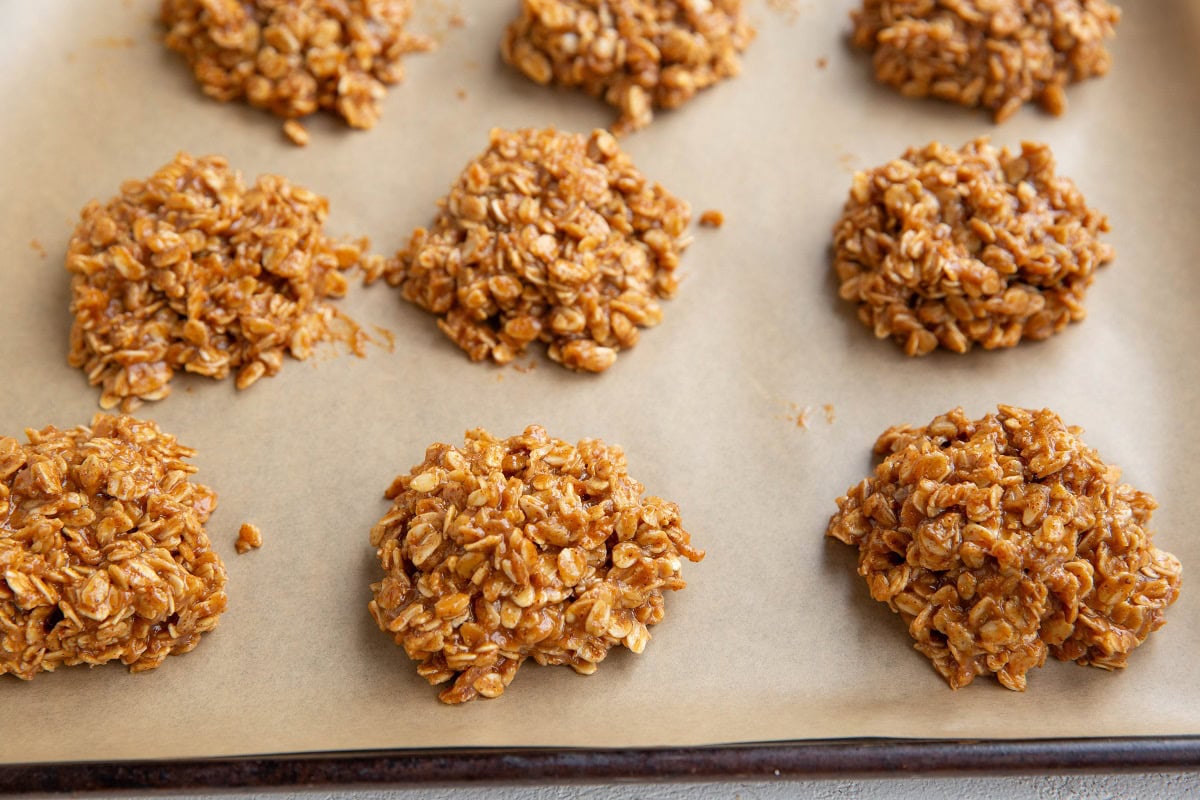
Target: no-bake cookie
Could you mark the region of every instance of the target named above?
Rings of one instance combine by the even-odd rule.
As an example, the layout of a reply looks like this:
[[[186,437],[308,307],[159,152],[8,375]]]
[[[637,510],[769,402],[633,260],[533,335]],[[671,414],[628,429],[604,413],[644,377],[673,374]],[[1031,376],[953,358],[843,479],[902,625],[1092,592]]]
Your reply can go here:
[[[135,672],[157,668],[168,655],[188,652],[216,625],[227,604],[225,567],[211,546],[204,525],[218,502],[214,491],[191,480],[196,468],[185,461],[195,454],[153,424],[128,417],[97,414],[89,428],[28,430],[28,445],[0,435],[0,673],[27,679],[62,666],[120,661]]]
[[[402,55],[432,48],[432,41],[404,30],[411,13],[410,0],[162,0],[161,17],[167,29],[165,44],[185,56],[205,94],[221,101],[241,99],[286,119],[300,118],[323,108],[337,113],[353,128],[371,128],[376,124],[387,85],[397,83],[403,78]],[[292,124],[287,134],[300,145],[307,138]]]
[[[404,298],[439,316],[438,326],[475,361],[490,359],[502,365],[515,359],[534,341],[546,342],[550,358],[572,369],[599,373],[614,364],[619,350],[633,347],[639,341],[639,329],[655,325],[663,318],[659,299],[671,297],[677,289],[680,254],[691,240],[685,234],[690,218],[690,206],[647,179],[633,164],[610,133],[598,130],[587,136],[548,129],[508,131],[492,130],[488,149],[468,165],[444,199],[432,227],[416,229],[408,246],[386,267],[387,281],[400,287]]]
[[[843,213],[834,230],[834,264],[842,298],[858,304],[858,318],[880,338],[894,338],[909,356],[925,355],[940,347],[963,354],[977,344],[986,349],[1012,347],[1023,339],[1043,340],[1087,315],[1083,303],[1097,269],[1114,258],[1113,249],[1098,237],[1109,230],[1108,218],[1089,206],[1072,180],[1058,175],[1049,146],[1026,141],[1018,151],[997,148],[981,137],[956,150],[935,142],[879,167],[856,174]]]
[[[581,674],[592,674],[611,648],[622,646],[641,654],[651,636],[648,628],[664,620],[664,591],[685,588],[680,573],[682,560],[700,561],[704,553],[692,547],[675,504],[643,494],[643,486],[628,475],[622,449],[587,439],[573,446],[532,425],[521,435],[499,440],[480,429],[469,431],[462,449],[439,443],[428,448],[424,462],[396,479],[386,494],[394,505],[370,532],[385,576],[372,587],[371,616],[418,664],[418,673],[432,684],[453,682],[438,695],[444,703],[457,703],[500,695],[527,658],[544,665],[568,665]]]
[[[858,569],[875,600],[885,603],[902,618],[920,651],[955,690],[970,683],[977,675],[993,675],[1008,689],[1024,690],[1029,670],[1043,665],[1047,656],[1108,669],[1124,668],[1132,651],[1165,623],[1164,612],[1179,594],[1181,566],[1176,557],[1155,547],[1149,521],[1156,504],[1151,496],[1120,481],[1120,469],[1108,464],[1053,412],[1001,406],[996,413],[971,421],[960,408],[935,418],[926,427],[896,426],[885,431],[874,446],[882,460],[871,476],[846,491],[826,534],[859,549]]]
[[[1065,85],[1108,73],[1112,61],[1105,42],[1114,36],[1121,11],[1104,0],[867,0],[854,16],[854,44],[872,52],[876,78],[910,97],[934,97],[970,107],[983,107],[992,111],[996,122],[1003,122],[1027,102],[1036,102],[1052,114],[1059,115],[1066,109]]]
[[[501,48],[502,57],[534,82],[581,89],[619,109],[621,115],[613,130],[619,133],[649,125],[655,108],[677,108],[698,92],[741,71],[739,55],[755,36],[739,0],[522,0],[519,16],[507,29]]]
[[[71,280],[73,322],[68,362],[85,370],[89,383],[102,387],[101,406],[131,411],[143,401],[166,398],[173,375],[180,370],[219,379],[234,372],[239,390],[279,371],[285,355],[304,360],[319,341],[344,340],[360,353],[364,346],[360,329],[326,301],[346,294],[348,270],[380,271],[383,259],[363,255],[367,240],[335,241],[322,232],[329,208],[326,199],[279,176],[261,175],[252,187],[245,188],[240,174],[219,157],[195,158],[182,153],[147,180],[125,182],[119,195],[106,203],[90,202],[83,210],[65,259]]]

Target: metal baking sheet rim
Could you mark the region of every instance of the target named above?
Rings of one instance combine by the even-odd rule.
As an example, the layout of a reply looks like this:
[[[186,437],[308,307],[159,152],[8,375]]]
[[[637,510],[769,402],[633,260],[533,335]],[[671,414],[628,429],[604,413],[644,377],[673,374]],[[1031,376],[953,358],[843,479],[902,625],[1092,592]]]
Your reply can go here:
[[[125,789],[163,789],[404,784],[494,781],[506,783],[629,779],[718,778],[906,773],[940,773],[1200,769],[1200,736],[1188,735],[1081,739],[1073,738],[985,740],[950,737],[943,739],[820,739],[763,744],[624,749],[552,749],[523,747],[359,750],[209,758],[26,763],[0,766],[0,794],[19,792],[111,791]],[[247,136],[235,165],[251,176],[273,158],[288,163],[300,154],[281,150],[274,140]],[[942,120],[954,131],[945,137],[963,139],[957,131],[965,127],[991,132],[997,140],[1014,140],[1020,127],[992,128],[941,106],[921,106],[933,121]],[[201,106],[210,125],[223,124],[226,119],[262,131],[276,124],[238,107]],[[312,147],[326,146],[325,154],[339,155],[338,145],[372,147],[382,142],[382,131],[357,139],[331,139],[325,120],[314,124],[318,139]],[[675,303],[677,317],[689,313],[686,304],[697,303],[706,280],[711,293],[716,272],[706,272],[699,260],[692,269],[697,285]],[[651,349],[631,353],[626,372],[670,354],[670,342],[659,336]],[[141,50],[122,50],[100,41],[80,56],[102,61]],[[872,358],[890,359],[886,343],[860,343],[863,331],[852,327],[851,339]],[[656,122],[669,132],[704,113],[699,107]],[[163,53],[162,63],[172,65],[163,78],[188,87],[188,77]],[[1128,247],[1114,269],[1127,276],[1138,266]],[[454,159],[448,157],[430,183],[440,186],[452,176]],[[733,214],[722,239],[713,239],[711,254],[738,231],[739,217]],[[1183,636],[1187,626],[1183,608],[1178,608],[1167,630]],[[1081,88],[1071,99],[1082,109],[1102,84]],[[696,103],[726,102],[737,99],[731,88]],[[323,378],[351,368],[344,363],[320,364]],[[157,414],[182,412],[183,398],[153,410]],[[1039,348],[1040,358],[1052,359],[1057,347],[1066,352],[1070,349],[1055,343]],[[86,189],[102,195],[108,183],[89,179]],[[1066,119],[1054,126],[1061,140],[1070,143]],[[581,103],[571,106],[571,114],[593,115],[593,109]],[[1097,295],[1117,277],[1107,273],[1097,281]],[[647,132],[629,140],[635,149],[651,141]],[[1023,120],[1035,131],[1041,130],[1043,119],[1032,116]],[[1183,544],[1179,528],[1163,541]],[[423,197],[418,214],[397,215],[415,219],[428,212]],[[889,141],[879,152],[890,153],[902,143]],[[467,372],[459,361],[447,361],[448,369]],[[892,102],[889,94],[874,93],[874,102]],[[866,78],[857,71],[843,76],[848,82]],[[1087,322],[1089,333],[1103,333],[1103,326]],[[818,206],[833,214],[836,206],[823,200]],[[533,93],[534,89],[515,83],[512,90]],[[770,408],[765,414],[783,415],[787,408]],[[89,407],[94,398],[85,393],[80,405]],[[666,166],[644,159],[656,172]],[[211,388],[208,396],[219,400],[222,392]],[[266,564],[246,561],[246,571]],[[545,376],[550,367],[545,367],[528,381]],[[844,192],[846,175],[833,192]],[[605,116],[605,109],[594,110],[597,120]],[[1108,81],[1121,81],[1123,73],[1115,73]],[[190,94],[178,102],[197,103]],[[1088,432],[1103,435],[1103,429],[1092,427]],[[694,199],[700,204],[709,199],[699,194]],[[832,76],[835,71],[817,72],[813,75]],[[59,222],[54,235],[65,234]],[[845,54],[835,51],[835,64]],[[472,88],[471,98],[484,94]],[[138,174],[130,167],[121,174]],[[509,385],[521,379],[510,375]],[[1088,190],[1105,188],[1091,183]],[[850,441],[839,429],[839,438]]]
[[[303,754],[188,760],[39,764],[0,766],[0,795],[27,793],[99,793],[128,790],[199,790],[469,784],[585,783],[590,781],[753,780],[863,776],[998,774],[1184,771],[1200,769],[1200,736],[992,741],[862,739],[679,748],[603,749],[460,749]]]

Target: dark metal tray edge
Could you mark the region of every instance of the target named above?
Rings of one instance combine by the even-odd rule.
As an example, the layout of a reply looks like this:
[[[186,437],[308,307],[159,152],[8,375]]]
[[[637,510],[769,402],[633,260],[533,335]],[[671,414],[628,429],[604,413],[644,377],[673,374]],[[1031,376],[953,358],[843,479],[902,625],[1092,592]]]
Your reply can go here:
[[[772,743],[686,748],[607,749],[603,750],[555,749],[403,750],[371,752],[303,754],[213,759],[95,763],[49,763],[0,766],[0,794],[84,792],[214,790],[258,788],[382,786],[483,783],[502,784],[681,780],[737,780],[902,775],[1009,774],[1048,772],[1200,771],[1200,736],[984,741],[867,739]]]

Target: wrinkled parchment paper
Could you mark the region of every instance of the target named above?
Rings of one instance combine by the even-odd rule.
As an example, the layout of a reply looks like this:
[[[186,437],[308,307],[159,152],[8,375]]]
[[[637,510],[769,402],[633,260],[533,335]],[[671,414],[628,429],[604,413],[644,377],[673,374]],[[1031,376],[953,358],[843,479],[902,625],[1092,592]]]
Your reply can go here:
[[[470,363],[425,314],[382,285],[353,291],[341,307],[360,321],[395,333],[394,352],[377,346],[362,360],[332,347],[243,393],[206,379],[177,379],[171,398],[140,410],[198,451],[199,477],[221,496],[208,529],[229,568],[230,610],[195,651],[138,676],[119,666],[64,669],[27,683],[0,677],[0,762],[119,759],[448,746],[653,746],[837,737],[1058,737],[1200,733],[1198,538],[1200,458],[1195,255],[1200,249],[1198,60],[1200,4],[1184,0],[1128,1],[1110,77],[1069,89],[1070,111],[1059,120],[1028,108],[1000,128],[984,112],[904,99],[870,80],[868,58],[846,48],[850,0],[750,5],[761,35],[745,56],[743,73],[623,141],[642,170],[701,209],[722,209],[728,221],[719,231],[697,229],[681,291],[659,326],[603,376],[568,374],[536,352],[527,371]],[[66,361],[69,291],[62,257],[80,207],[165,164],[177,150],[223,154],[248,177],[276,171],[331,198],[333,234],[370,234],[377,251],[391,253],[424,223],[467,159],[485,147],[488,128],[551,125],[582,132],[615,119],[611,109],[583,96],[537,87],[500,63],[496,45],[515,1],[419,2],[415,25],[442,40],[436,53],[408,58],[408,79],[389,93],[378,128],[355,133],[333,118],[310,119],[311,145],[293,148],[268,113],[204,99],[181,59],[161,47],[153,0],[49,0],[0,8],[0,247],[0,431],[89,422],[99,396]],[[984,678],[954,694],[914,650],[901,621],[869,597],[850,548],[822,537],[837,496],[869,472],[873,438],[894,422],[922,423],[959,403],[978,417],[999,402],[1053,408],[1162,506],[1153,519],[1159,544],[1184,561],[1184,590],[1162,629],[1117,674],[1052,661],[1017,695]],[[676,503],[707,560],[684,568],[689,589],[668,597],[668,615],[642,657],[615,651],[593,677],[527,664],[501,699],[447,708],[365,611],[378,568],[366,534],[387,507],[382,491],[434,441],[458,442],[475,425],[506,436],[536,421],[561,438],[600,437],[625,446],[633,476]],[[955,145],[989,132],[999,144],[1044,139],[1093,204],[1111,215],[1117,260],[1099,273],[1088,300],[1089,319],[1051,340],[1011,350],[907,359],[891,341],[876,341],[837,297],[826,250],[853,172],[936,138]],[[232,547],[240,522],[261,526],[264,548],[239,558]]]

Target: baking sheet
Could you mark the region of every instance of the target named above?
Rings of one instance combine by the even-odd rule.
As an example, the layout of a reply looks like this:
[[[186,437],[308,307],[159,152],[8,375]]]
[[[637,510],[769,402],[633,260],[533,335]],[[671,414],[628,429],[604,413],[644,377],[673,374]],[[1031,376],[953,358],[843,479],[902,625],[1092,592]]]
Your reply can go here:
[[[1183,0],[1126,3],[1110,77],[1071,88],[1069,114],[1057,120],[1030,108],[998,128],[983,113],[902,98],[870,81],[868,59],[845,46],[849,1],[750,4],[760,35],[744,58],[744,73],[623,141],[641,169],[700,209],[721,208],[728,222],[718,232],[700,229],[684,260],[685,282],[662,322],[604,376],[571,375],[535,353],[526,371],[470,363],[425,315],[384,285],[353,291],[341,307],[360,321],[395,333],[394,352],[375,347],[363,360],[329,348],[240,394],[227,382],[176,378],[172,397],[139,410],[198,451],[199,478],[221,494],[209,531],[229,570],[230,609],[195,651],[138,676],[117,665],[0,681],[0,762],[107,760],[448,746],[655,746],[844,737],[1023,738],[1200,734],[1198,594],[1190,587],[1200,548],[1189,524],[1200,515],[1196,347],[1200,195],[1196,194],[1200,4]],[[154,1],[6,3],[0,13],[0,177],[5,209],[0,218],[0,431],[88,422],[99,396],[66,361],[69,284],[61,263],[78,211],[90,198],[109,198],[125,178],[146,176],[179,151],[223,154],[248,177],[276,171],[331,198],[331,233],[370,235],[378,252],[392,252],[421,224],[492,127],[552,125],[581,132],[613,121],[611,109],[584,97],[533,86],[498,61],[496,42],[515,2],[418,3],[417,25],[440,36],[439,51],[407,59],[408,79],[389,93],[379,127],[362,134],[324,117],[309,121],[310,147],[290,147],[269,114],[203,99],[182,61],[159,45]],[[959,403],[978,416],[1000,402],[1054,408],[1134,484],[1158,497],[1157,542],[1184,562],[1184,592],[1159,630],[1118,674],[1051,661],[1017,695],[984,678],[954,694],[914,650],[900,620],[869,598],[850,548],[822,537],[837,496],[869,472],[873,438],[891,423],[921,423]],[[615,651],[592,677],[527,664],[502,698],[446,708],[365,612],[378,570],[366,532],[388,506],[381,495],[393,476],[421,460],[425,446],[479,425],[506,436],[536,421],[561,438],[600,437],[625,446],[633,476],[676,503],[707,560],[684,568],[690,588],[667,598],[667,617],[642,656]],[[1111,215],[1117,260],[1100,272],[1088,299],[1089,319],[1047,342],[1001,352],[905,359],[892,343],[876,341],[837,297],[826,248],[853,172],[935,138],[955,145],[989,132],[999,144],[1044,139],[1093,204]],[[232,544],[243,520],[263,528],[264,548],[239,558]]]

